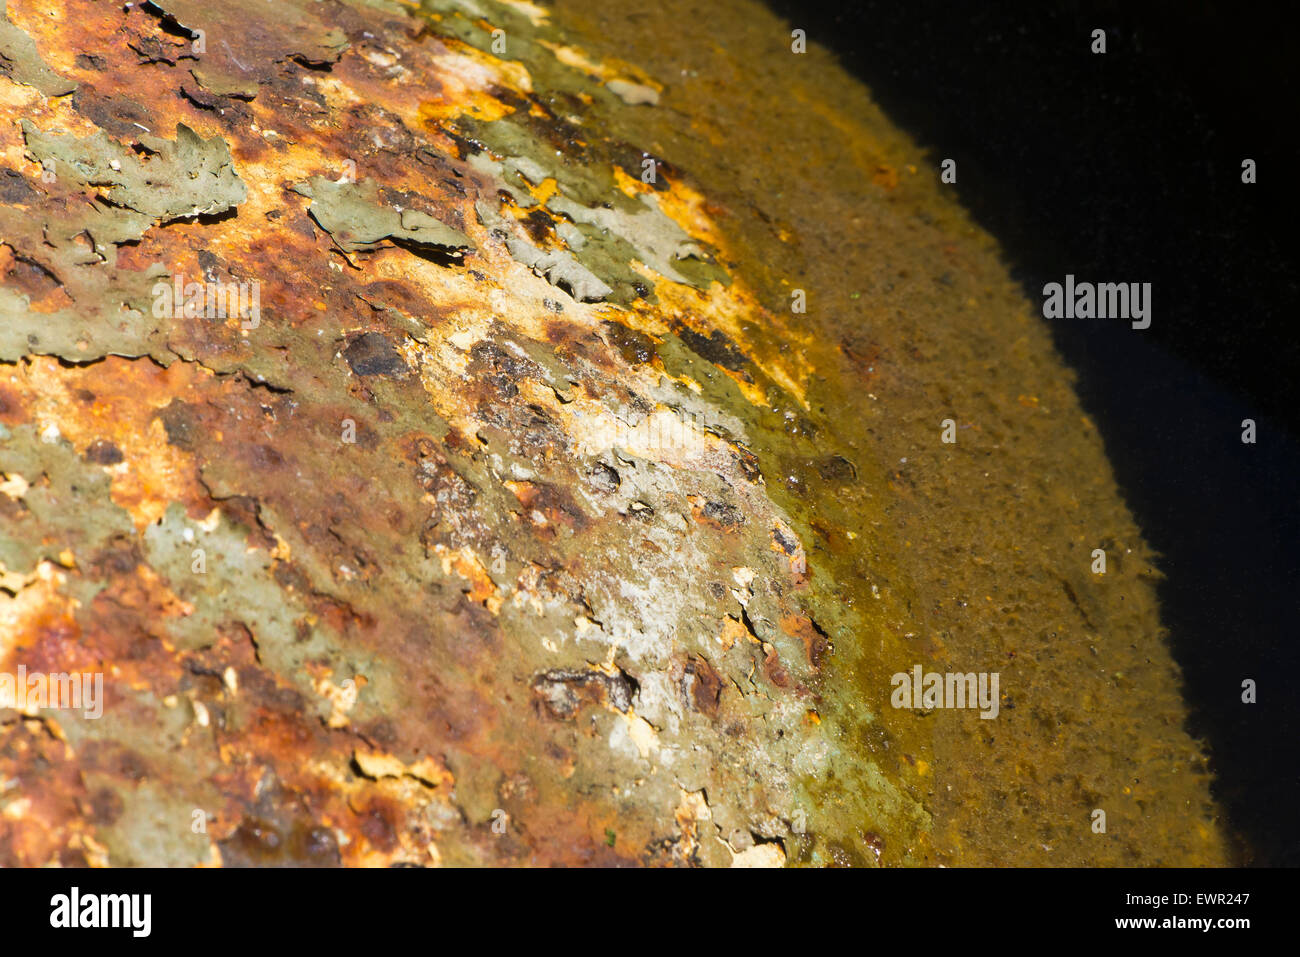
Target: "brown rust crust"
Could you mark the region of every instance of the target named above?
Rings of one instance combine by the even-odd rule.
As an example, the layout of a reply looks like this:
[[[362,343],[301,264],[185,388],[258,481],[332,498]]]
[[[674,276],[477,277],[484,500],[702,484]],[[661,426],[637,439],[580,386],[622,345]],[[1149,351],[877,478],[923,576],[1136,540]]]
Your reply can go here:
[[[917,658],[943,660],[952,602],[921,587],[908,503],[934,489],[847,436],[823,396],[897,386],[933,352],[905,337],[810,329],[784,307],[788,285],[753,258],[737,202],[678,158],[721,135],[701,113],[678,142],[635,133],[636,100],[665,87],[638,67],[561,42],[582,18],[556,22],[529,3],[498,3],[483,21],[448,3],[296,2],[262,4],[54,2],[8,10],[47,66],[0,77],[0,482],[0,670],[104,672],[104,717],[0,709],[0,864],[213,865],[916,863],[1005,859],[1002,847],[970,838],[973,810],[936,792],[936,762],[953,759],[952,737],[888,708],[888,674]],[[160,297],[192,284],[258,285],[258,320],[157,309]],[[1153,844],[1153,860],[1212,860],[1221,850],[1211,824],[1194,839]],[[880,195],[900,188],[897,166],[859,155]],[[1174,680],[1159,673],[1159,713],[1178,722]],[[942,772],[991,795],[1001,791],[954,760]],[[1191,760],[1196,749],[1173,729],[1162,744]],[[1106,797],[1081,780],[1078,813]],[[494,53],[491,30],[501,23],[512,46]],[[944,250],[954,269],[983,252]],[[787,242],[785,224],[759,227]]]

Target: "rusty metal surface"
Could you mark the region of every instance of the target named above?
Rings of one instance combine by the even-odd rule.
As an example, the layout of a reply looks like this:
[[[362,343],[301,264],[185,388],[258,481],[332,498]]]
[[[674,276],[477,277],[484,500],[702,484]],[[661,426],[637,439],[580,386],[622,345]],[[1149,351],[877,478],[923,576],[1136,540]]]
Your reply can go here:
[[[782,46],[780,21],[738,3],[729,50],[697,37],[659,54],[619,40],[618,9],[483,2],[407,4],[374,0],[105,3],[10,3],[0,49],[0,671],[104,673],[103,716],[38,707],[0,709],[0,864],[124,865],[1194,863],[1224,859],[1198,746],[1182,730],[1176,671],[1160,641],[1148,556],[1047,338],[981,237],[916,169],[917,153],[855,89],[839,108],[833,63],[795,81],[748,54]],[[944,660],[1003,672],[1002,720],[891,710],[889,674]],[[789,99],[822,131],[827,172],[779,194],[785,159],[727,145],[790,128],[772,105]],[[1124,555],[1102,595],[1088,579],[1086,555],[1103,538]],[[905,304],[890,296],[911,270],[947,276]],[[965,431],[955,453],[938,446],[938,420],[956,405]],[[1114,840],[1093,841],[1086,816],[1101,802],[1119,823]],[[809,314],[790,312],[791,287],[810,289]]]

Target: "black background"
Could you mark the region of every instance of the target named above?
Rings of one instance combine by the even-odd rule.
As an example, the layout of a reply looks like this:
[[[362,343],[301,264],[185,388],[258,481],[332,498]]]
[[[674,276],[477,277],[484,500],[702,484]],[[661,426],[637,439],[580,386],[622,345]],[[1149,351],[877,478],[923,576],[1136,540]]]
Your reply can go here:
[[[71,870],[45,868],[0,871],[0,898],[6,902],[6,946],[24,954],[36,946],[102,948],[113,944],[130,951],[151,945],[172,955],[206,938],[243,939],[251,952],[374,951],[378,926],[460,930],[500,952],[535,952],[540,933],[582,935],[571,920],[572,901],[609,897],[610,876],[582,867],[551,871],[541,880],[527,870],[326,869],[180,870],[141,869]],[[1135,934],[1149,946],[1152,931],[1115,928],[1115,918],[1248,918],[1250,930],[1214,929],[1210,935],[1222,948],[1241,947],[1253,932],[1287,927],[1294,900],[1292,872],[1237,871],[1217,874],[1211,881],[1186,870],[1024,870],[999,873],[995,882],[981,869],[914,869],[883,872],[870,869],[805,871],[801,878],[763,870],[740,871],[721,879],[705,873],[669,876],[665,870],[647,869],[618,876],[621,887],[639,899],[696,893],[748,917],[756,900],[777,898],[789,913],[840,916],[827,900],[870,901],[877,923],[924,943],[936,938],[917,929],[935,929],[998,945],[1003,938],[1060,938],[1063,928],[1075,943]],[[150,893],[152,929],[149,938],[134,938],[127,929],[51,929],[52,898],[76,885],[80,894]],[[674,909],[670,933],[646,935],[651,946],[672,947],[679,941],[718,938],[717,908],[687,906]],[[1168,895],[1225,892],[1249,896],[1244,904],[1149,907],[1129,902],[1129,895]],[[1175,946],[1206,935],[1199,929],[1155,933]]]
[[[1015,275],[1036,302],[1045,283],[1073,273],[1079,281],[1152,282],[1152,327],[1140,332],[1116,321],[1060,320],[1051,323],[1058,349],[1079,375],[1080,398],[1102,433],[1124,495],[1160,559],[1162,615],[1185,680],[1192,732],[1210,743],[1220,799],[1248,864],[1300,866],[1300,667],[1295,618],[1300,562],[1300,512],[1297,508],[1300,424],[1293,383],[1300,347],[1296,326],[1297,124],[1297,74],[1289,4],[1181,3],[874,0],[848,4],[768,1],[866,83],[887,114],[926,147],[933,162],[956,159],[958,198],[1001,243]],[[1257,680],[1259,704],[1241,704],[1242,679]],[[1257,421],[1257,445],[1241,443],[1241,420]],[[1092,30],[1106,30],[1107,53],[1091,53]],[[1257,162],[1257,184],[1240,181],[1245,157]]]

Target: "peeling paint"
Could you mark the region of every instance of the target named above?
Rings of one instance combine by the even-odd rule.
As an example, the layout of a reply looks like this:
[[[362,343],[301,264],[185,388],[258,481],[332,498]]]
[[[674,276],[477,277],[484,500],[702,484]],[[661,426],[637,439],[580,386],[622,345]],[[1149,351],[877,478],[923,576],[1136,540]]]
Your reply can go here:
[[[725,0],[741,30],[731,51],[680,38],[698,83],[609,9],[580,12],[514,0],[153,2],[129,7],[50,0],[52,18],[15,4],[0,34],[0,669],[103,669],[106,717],[0,712],[1,861],[5,865],[804,865],[1040,862],[1025,829],[1048,827],[1137,775],[1145,808],[1117,809],[1133,839],[1097,851],[1085,838],[1052,837],[1063,863],[1219,863],[1224,855],[1197,746],[1181,729],[1176,673],[1160,642],[1147,554],[1049,344],[984,238],[934,185],[899,171],[920,154],[821,53],[813,79],[754,72],[785,27],[758,5]],[[1017,700],[996,735],[890,709],[888,674],[919,661],[994,662]],[[1062,590],[1089,527],[1132,548],[1083,621]],[[258,284],[260,319],[159,308],[159,284]],[[926,451],[936,395],[980,412],[983,443],[941,465]],[[1084,631],[1143,685],[1142,708],[1075,657]],[[788,131],[817,144],[798,202],[786,196]],[[1125,747],[1086,751],[1076,735],[1105,713],[1119,716]],[[965,279],[888,291],[939,262]],[[994,835],[987,816],[1018,801],[1029,809]],[[1062,529],[1031,557],[1015,534]],[[792,315],[789,291],[802,282],[818,308]],[[672,2],[645,27],[677,36]],[[989,518],[993,497],[1013,514]]]

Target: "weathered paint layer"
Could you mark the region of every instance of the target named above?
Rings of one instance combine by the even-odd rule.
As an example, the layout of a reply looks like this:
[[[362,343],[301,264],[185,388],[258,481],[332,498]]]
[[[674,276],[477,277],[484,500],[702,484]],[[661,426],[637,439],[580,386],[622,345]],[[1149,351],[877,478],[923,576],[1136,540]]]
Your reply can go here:
[[[716,29],[681,35],[682,4],[537,7],[523,2],[157,2],[130,6],[54,0],[10,6],[0,39],[0,670],[104,672],[104,717],[42,708],[0,710],[0,862],[8,864],[642,864],[1209,863],[1225,858],[1198,745],[1183,732],[1176,671],[1159,638],[1152,564],[1046,335],[983,237],[940,192],[918,152],[820,52],[792,59],[783,24],[750,3],[719,4]],[[1002,673],[1001,718],[892,710],[889,675],[913,667]],[[1104,585],[1087,571],[1092,547],[1114,556]],[[938,443],[941,418],[962,423],[957,446]],[[1093,808],[1108,808],[1109,835],[1090,832]],[[795,287],[809,294],[809,312],[790,312]]]

